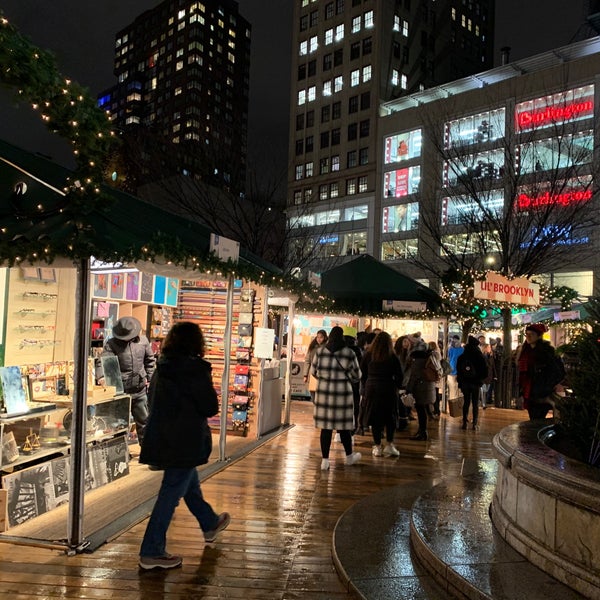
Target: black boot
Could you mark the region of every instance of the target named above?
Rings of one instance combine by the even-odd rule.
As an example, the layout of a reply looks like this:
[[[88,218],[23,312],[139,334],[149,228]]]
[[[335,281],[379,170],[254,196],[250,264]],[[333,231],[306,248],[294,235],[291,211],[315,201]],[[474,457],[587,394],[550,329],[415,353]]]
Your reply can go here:
[[[464,430],[466,430],[468,426],[468,421],[465,419],[464,418],[461,429]]]
[[[425,441],[429,438],[428,437],[427,431],[418,431],[416,435],[409,437],[410,440],[419,441]]]

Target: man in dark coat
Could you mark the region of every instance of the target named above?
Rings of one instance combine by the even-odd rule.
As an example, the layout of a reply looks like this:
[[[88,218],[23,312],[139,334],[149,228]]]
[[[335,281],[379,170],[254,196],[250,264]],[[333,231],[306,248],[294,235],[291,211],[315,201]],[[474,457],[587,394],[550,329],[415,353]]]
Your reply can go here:
[[[464,400],[463,407],[463,418],[462,429],[466,430],[468,426],[468,420],[469,408],[472,403],[473,409],[473,420],[472,427],[474,430],[478,428],[478,422],[479,396],[482,384],[488,373],[487,365],[483,354],[479,348],[479,339],[469,335],[467,343],[464,348],[464,352],[458,357],[456,365],[458,386],[462,392]]]
[[[113,355],[118,358],[124,391],[131,396],[131,412],[135,422],[138,441],[141,446],[148,417],[148,404],[147,387],[152,377],[155,367],[155,359],[149,340],[141,334],[141,324],[139,320],[133,317],[122,317],[117,321],[112,330],[112,337],[106,341],[100,358]]]

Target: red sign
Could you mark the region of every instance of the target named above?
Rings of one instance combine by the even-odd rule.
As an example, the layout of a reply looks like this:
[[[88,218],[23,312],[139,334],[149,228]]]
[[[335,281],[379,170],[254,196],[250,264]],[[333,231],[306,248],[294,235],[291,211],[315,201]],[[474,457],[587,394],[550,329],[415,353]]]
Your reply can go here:
[[[544,206],[555,205],[568,206],[577,203],[586,202],[592,198],[592,190],[571,190],[561,193],[552,194],[549,192],[542,193],[537,195],[519,194],[517,201],[517,206],[519,210],[526,210],[531,208],[536,209]]]
[[[559,106],[551,106],[538,110],[526,110],[521,112],[517,112],[516,117],[518,130],[532,127],[537,125],[541,126],[560,121],[566,121],[583,116],[587,114],[592,115],[594,108],[594,104],[592,100],[576,102]]]

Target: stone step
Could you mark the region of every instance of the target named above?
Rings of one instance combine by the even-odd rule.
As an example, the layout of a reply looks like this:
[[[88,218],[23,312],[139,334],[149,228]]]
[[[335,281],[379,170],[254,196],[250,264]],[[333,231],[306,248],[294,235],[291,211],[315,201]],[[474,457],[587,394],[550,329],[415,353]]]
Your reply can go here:
[[[509,546],[494,529],[488,512],[494,490],[497,467],[496,460],[464,461],[461,476],[444,480],[436,485],[431,481],[424,481],[420,485],[398,486],[364,499],[353,506],[341,516],[334,531],[333,550],[334,563],[340,577],[357,597],[370,600],[385,598],[410,598],[414,600],[446,600],[450,598],[486,600],[583,600],[582,596],[538,569]]]

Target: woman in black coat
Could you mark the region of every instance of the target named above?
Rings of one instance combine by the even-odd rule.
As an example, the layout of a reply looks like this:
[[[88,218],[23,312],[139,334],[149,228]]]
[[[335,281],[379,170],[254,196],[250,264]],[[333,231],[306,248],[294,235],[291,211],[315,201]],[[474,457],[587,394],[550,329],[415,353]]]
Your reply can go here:
[[[162,483],[141,545],[139,566],[144,569],[170,569],[181,565],[183,558],[166,553],[166,533],[175,509],[181,498],[198,521],[207,542],[214,541],[218,533],[227,527],[231,516],[225,512],[218,515],[204,499],[201,491],[196,466],[207,463],[212,447],[212,436],[206,419],[219,411],[217,395],[212,383],[210,363],[204,360],[204,338],[197,324],[189,322],[175,323],[168,334],[162,348],[162,352],[150,385],[150,415],[139,461],[164,471]]]
[[[398,415],[398,388],[402,386],[403,374],[400,362],[394,351],[390,335],[385,332],[380,332],[363,358],[361,364],[361,370],[365,396],[364,423],[371,426],[374,444],[372,451],[373,456],[400,456],[394,445],[394,437]],[[382,449],[381,444],[384,427],[386,434],[386,446]]]

